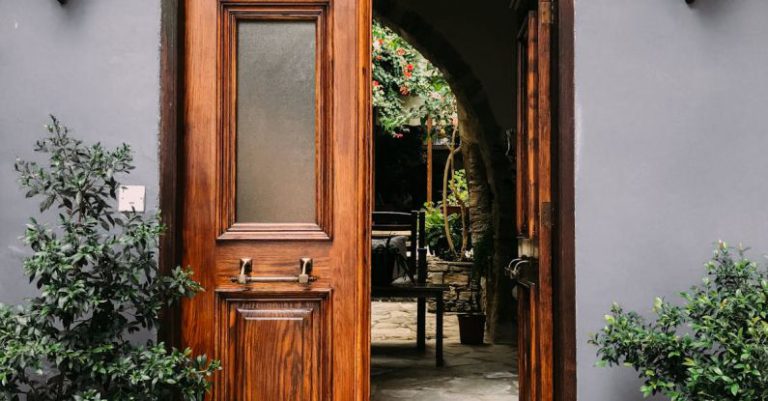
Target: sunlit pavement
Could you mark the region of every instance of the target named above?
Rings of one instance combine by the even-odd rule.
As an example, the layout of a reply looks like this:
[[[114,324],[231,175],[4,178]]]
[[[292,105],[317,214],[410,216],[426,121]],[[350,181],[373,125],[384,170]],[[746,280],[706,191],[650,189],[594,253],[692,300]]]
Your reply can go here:
[[[430,401],[517,401],[516,347],[509,345],[494,345],[472,346],[460,345],[458,335],[458,323],[455,315],[446,315],[444,324],[445,336],[445,367],[435,368],[434,349],[434,314],[427,314],[427,352],[418,353],[415,348],[416,328],[416,304],[405,302],[373,302],[372,307],[372,369],[371,392],[373,401],[392,401],[407,400]]]

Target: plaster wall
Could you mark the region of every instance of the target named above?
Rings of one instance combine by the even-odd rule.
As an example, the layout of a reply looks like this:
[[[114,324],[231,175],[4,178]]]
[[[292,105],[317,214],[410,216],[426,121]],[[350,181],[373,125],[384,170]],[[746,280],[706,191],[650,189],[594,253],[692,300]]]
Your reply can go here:
[[[17,158],[34,159],[33,145],[35,140],[45,135],[43,125],[48,122],[48,114],[54,114],[74,131],[74,135],[88,142],[100,141],[111,148],[125,141],[134,148],[136,169],[126,180],[126,184],[146,185],[147,189],[147,206],[150,211],[157,208],[158,186],[159,60],[160,26],[160,0],[125,1],[117,0],[71,0],[64,6],[53,0],[0,0],[0,303],[15,304],[36,293],[23,274],[22,261],[28,251],[19,239],[29,216],[38,214],[37,202],[25,199],[16,181],[13,165]]]
[[[690,7],[682,0],[576,0],[575,5],[576,161],[576,281],[578,399],[585,401],[642,400],[635,372],[629,369],[602,369],[594,367],[595,349],[587,343],[588,336],[603,327],[603,316],[615,300],[627,308],[649,314],[655,295],[678,301],[677,293],[698,282],[704,273],[703,266],[718,239],[753,246],[752,258],[764,262],[762,255],[768,251],[768,114],[768,76],[764,67],[768,64],[768,2],[761,0],[698,0]]]

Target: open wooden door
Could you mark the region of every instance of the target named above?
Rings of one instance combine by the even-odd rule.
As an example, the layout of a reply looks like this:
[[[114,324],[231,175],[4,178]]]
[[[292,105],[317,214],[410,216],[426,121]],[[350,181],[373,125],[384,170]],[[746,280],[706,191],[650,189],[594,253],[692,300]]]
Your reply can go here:
[[[191,267],[206,291],[182,305],[182,344],[221,361],[224,369],[216,375],[211,399],[223,401],[353,401],[367,398],[369,375],[369,293],[367,271],[369,252],[369,123],[370,4],[367,0],[184,0],[184,114],[182,191],[183,195],[182,250],[183,265]]]
[[[536,0],[524,19],[518,38],[518,117],[516,148],[517,166],[517,226],[520,258],[510,264],[510,275],[517,281],[518,301],[518,332],[520,401],[549,401],[553,399],[553,349],[552,234],[553,209],[552,204],[552,162],[551,63],[550,50],[551,46],[552,2]]]

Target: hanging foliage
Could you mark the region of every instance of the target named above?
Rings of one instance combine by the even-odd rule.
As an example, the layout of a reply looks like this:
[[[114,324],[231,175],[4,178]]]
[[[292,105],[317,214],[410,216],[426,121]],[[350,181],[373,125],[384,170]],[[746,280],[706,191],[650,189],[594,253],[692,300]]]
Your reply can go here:
[[[385,132],[397,138],[402,137],[403,133],[408,131],[408,126],[416,119],[424,128],[430,118],[432,130],[428,135],[446,136],[450,134],[451,128],[457,124],[456,100],[443,74],[422,55],[400,36],[374,20],[373,29],[373,46],[372,51],[373,73],[372,91],[374,110],[376,117],[375,123]]]

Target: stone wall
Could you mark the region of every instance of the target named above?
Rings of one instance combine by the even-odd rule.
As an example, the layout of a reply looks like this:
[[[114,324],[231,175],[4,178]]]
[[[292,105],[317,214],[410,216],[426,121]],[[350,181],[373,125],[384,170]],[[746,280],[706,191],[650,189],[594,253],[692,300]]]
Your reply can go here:
[[[444,294],[445,308],[446,312],[466,312],[471,310],[471,300],[472,294],[470,290],[471,275],[473,266],[473,262],[456,262],[446,261],[434,256],[428,255],[427,262],[428,275],[427,280],[429,284],[442,285],[449,285],[451,289]],[[435,310],[434,302],[430,301],[428,308],[431,312]]]

